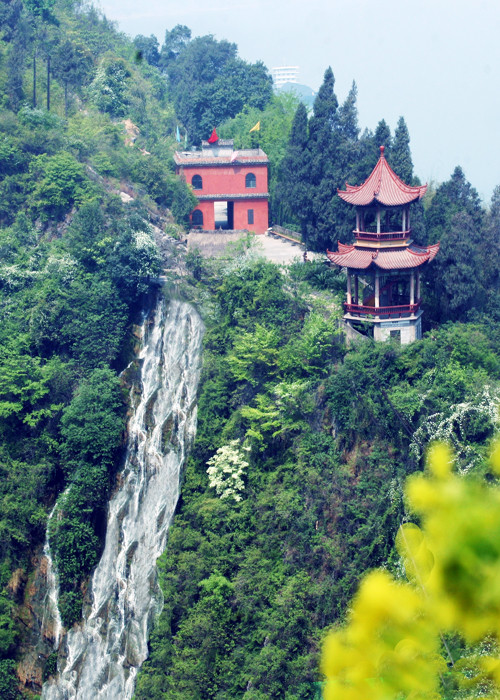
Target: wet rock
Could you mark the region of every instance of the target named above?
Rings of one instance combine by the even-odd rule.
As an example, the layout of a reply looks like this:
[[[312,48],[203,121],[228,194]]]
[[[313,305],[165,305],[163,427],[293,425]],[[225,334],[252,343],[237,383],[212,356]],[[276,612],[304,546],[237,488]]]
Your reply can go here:
[[[24,569],[18,568],[13,573],[7,587],[8,592],[11,598],[17,602],[17,603],[21,603],[23,599],[25,584],[26,586],[26,575]]]
[[[19,619],[21,623],[22,633],[21,643],[19,647],[21,657],[17,669],[18,677],[25,688],[37,693],[41,692],[45,662],[54,651],[55,631],[54,621],[47,613],[46,601],[49,589],[48,574],[49,567],[47,557],[40,551],[32,558],[33,572],[27,581],[24,573],[21,569],[15,572],[9,583],[16,595],[24,588],[25,602],[19,607]]]

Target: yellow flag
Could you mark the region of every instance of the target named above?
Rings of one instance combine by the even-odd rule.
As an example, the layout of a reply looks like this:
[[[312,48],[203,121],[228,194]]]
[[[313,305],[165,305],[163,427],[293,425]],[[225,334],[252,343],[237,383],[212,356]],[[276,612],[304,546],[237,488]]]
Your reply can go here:
[[[258,121],[255,125],[255,126],[250,129],[249,133],[256,131],[260,131],[260,121]]]

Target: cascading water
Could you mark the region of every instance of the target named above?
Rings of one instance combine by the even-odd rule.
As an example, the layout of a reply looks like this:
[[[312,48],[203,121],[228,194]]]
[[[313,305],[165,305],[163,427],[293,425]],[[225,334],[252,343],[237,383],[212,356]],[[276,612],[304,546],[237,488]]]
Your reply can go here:
[[[104,552],[91,580],[92,606],[85,614],[83,623],[68,632],[65,642],[66,659],[60,660],[59,676],[43,685],[42,700],[129,700],[133,694],[137,672],[147,655],[147,641],[152,622],[162,607],[162,597],[156,578],[156,560],[165,548],[168,528],[178,499],[180,471],[195,431],[196,419],[196,393],[200,370],[203,324],[195,310],[188,304],[172,300],[166,307],[162,302],[157,308],[153,328],[144,325],[140,397],[130,418],[127,454],[120,487],[110,501]]]
[[[49,527],[53,516],[57,508],[57,503],[52,510],[48,518],[46,539],[43,551],[43,554],[46,560],[46,590],[43,608],[44,612],[41,625],[42,633],[46,634],[48,629],[50,630],[54,648],[56,651],[59,646],[62,624],[58,606],[58,597],[59,589],[57,575],[54,569],[50,546]]]

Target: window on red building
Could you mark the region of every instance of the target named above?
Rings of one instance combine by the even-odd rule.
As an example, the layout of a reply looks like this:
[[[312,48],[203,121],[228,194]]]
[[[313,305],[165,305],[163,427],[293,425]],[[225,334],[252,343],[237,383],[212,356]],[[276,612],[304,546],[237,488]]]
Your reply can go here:
[[[248,211],[247,209],[248,220],[248,224],[254,224],[254,211],[253,209],[249,209]]]
[[[198,226],[202,227],[203,225],[203,213],[201,210],[197,209],[193,211],[192,216],[192,225],[194,226]]]
[[[197,175],[193,175],[192,179],[192,183],[191,183],[194,190],[201,190],[203,187],[202,177],[200,175],[196,174]]]
[[[246,174],[245,183],[246,188],[256,188],[256,178],[255,174],[251,173]]]

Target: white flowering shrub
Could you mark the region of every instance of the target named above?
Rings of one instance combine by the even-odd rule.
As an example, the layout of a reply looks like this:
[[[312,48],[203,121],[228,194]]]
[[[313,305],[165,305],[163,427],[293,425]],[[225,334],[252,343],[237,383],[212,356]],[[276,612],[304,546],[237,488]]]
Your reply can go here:
[[[142,230],[138,230],[133,233],[134,241],[135,245],[138,250],[156,250],[156,246],[157,247],[152,234],[150,231]]]
[[[221,447],[216,452],[207,462],[208,467],[207,471],[210,487],[215,489],[220,498],[234,498],[235,501],[242,501],[241,493],[244,489],[243,475],[249,464],[244,458],[243,450],[248,451],[248,447],[240,448],[239,444],[239,440],[231,440],[229,444]]]
[[[462,474],[467,473],[482,460],[483,450],[478,439],[482,435],[476,435],[474,439],[470,439],[470,433],[476,431],[480,433],[481,429],[487,431],[488,427],[498,429],[500,418],[499,410],[500,406],[500,394],[499,390],[486,385],[481,394],[471,401],[451,405],[448,412],[438,412],[427,417],[413,435],[409,450],[412,455],[418,460],[422,455],[424,447],[433,442],[445,442],[453,446],[456,456],[457,471]]]
[[[47,260],[44,273],[50,275],[58,275],[63,282],[67,283],[75,279],[78,273],[78,264],[76,260],[68,254],[61,254],[59,255],[50,255]]]
[[[0,282],[7,287],[11,289],[19,288],[24,286],[27,280],[31,280],[40,276],[44,273],[38,270],[33,270],[27,269],[17,264],[12,264],[10,265],[5,265],[0,267]]]
[[[112,116],[123,116],[126,112],[128,84],[128,79],[132,76],[124,59],[107,56],[103,60],[97,69],[95,77],[89,88],[89,94],[91,98],[100,111],[109,113]]]

